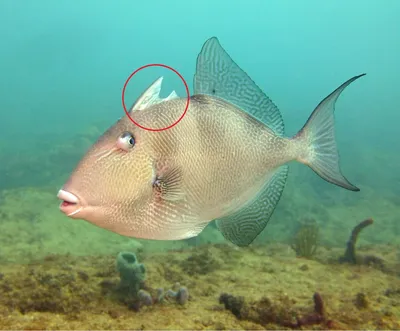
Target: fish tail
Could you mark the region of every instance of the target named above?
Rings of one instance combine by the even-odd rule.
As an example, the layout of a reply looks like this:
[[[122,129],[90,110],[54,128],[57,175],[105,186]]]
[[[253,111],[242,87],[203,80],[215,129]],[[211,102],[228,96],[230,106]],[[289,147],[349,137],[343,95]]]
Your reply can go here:
[[[345,88],[350,84],[366,74],[361,74],[348,80],[339,87],[319,103],[303,127],[292,139],[294,144],[295,156],[296,160],[308,166],[322,178],[327,181],[336,185],[352,191],[359,191],[360,189],[352,184],[345,178],[341,172],[339,161],[339,155],[335,138],[334,115],[336,101]]]

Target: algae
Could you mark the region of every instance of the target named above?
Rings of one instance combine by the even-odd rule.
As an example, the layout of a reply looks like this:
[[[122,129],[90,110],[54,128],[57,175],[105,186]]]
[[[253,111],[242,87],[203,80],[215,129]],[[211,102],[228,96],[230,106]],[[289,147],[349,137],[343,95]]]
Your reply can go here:
[[[316,310],[313,303],[314,292],[322,294],[324,318],[320,324],[307,324],[306,328],[355,329],[395,329],[400,327],[399,295],[400,281],[396,275],[363,265],[329,264],[313,260],[307,262],[308,269],[303,271],[304,260],[297,259],[281,243],[257,246],[235,252],[237,259],[223,261],[229,245],[210,245],[198,247],[198,256],[211,253],[214,259],[221,262],[221,268],[211,268],[207,273],[191,275],[184,273],[179,263],[193,255],[192,251],[154,252],[140,252],[140,261],[146,265],[146,280],[143,289],[155,297],[158,288],[168,288],[173,284],[161,267],[167,260],[170,269],[180,276],[180,283],[190,288],[190,300],[183,306],[173,300],[164,304],[142,305],[138,311],[114,298],[112,294],[119,282],[119,276],[115,266],[116,255],[102,255],[82,257],[70,255],[52,255],[28,264],[13,264],[2,267],[0,279],[0,329],[178,329],[290,329],[311,320]],[[247,318],[240,318],[220,307],[219,298],[223,292],[243,299],[243,305],[247,307]],[[361,302],[362,296],[362,292],[369,303],[360,309],[355,303],[357,298]],[[265,273],[260,258],[269,266],[269,271]],[[340,256],[340,248],[328,251]],[[324,255],[325,251],[322,246],[319,253]],[[387,260],[397,259],[395,254]]]

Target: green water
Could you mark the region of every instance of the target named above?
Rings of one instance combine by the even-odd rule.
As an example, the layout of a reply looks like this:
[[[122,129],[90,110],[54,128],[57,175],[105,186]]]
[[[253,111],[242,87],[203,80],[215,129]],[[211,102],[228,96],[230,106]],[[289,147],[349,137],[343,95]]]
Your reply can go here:
[[[86,150],[115,119],[124,115],[120,100],[123,83],[136,68],[149,63],[164,63],[177,69],[186,79],[191,90],[196,57],[204,41],[215,34],[229,53],[278,106],[283,114],[288,135],[299,129],[319,101],[345,80],[364,71],[368,75],[349,88],[338,101],[336,115],[337,137],[343,173],[362,190],[357,193],[349,192],[324,182],[309,169],[293,163],[283,196],[270,224],[256,242],[286,241],[302,220],[313,219],[320,224],[323,242],[328,245],[343,245],[351,228],[366,217],[375,218],[374,229],[367,229],[361,239],[369,243],[398,243],[400,231],[399,218],[400,189],[398,133],[399,113],[398,83],[400,46],[398,40],[400,4],[396,1],[345,2],[235,1],[205,1],[192,6],[180,1],[143,3],[120,1],[113,3],[105,1],[3,1],[0,5],[2,51],[0,55],[0,80],[2,108],[0,126],[0,213],[1,261],[29,260],[32,256],[70,252],[76,254],[116,252],[137,243],[81,221],[73,221],[60,214],[55,195]],[[161,74],[165,76],[165,90],[174,89],[182,95],[184,90],[179,78],[161,68],[153,68],[136,75],[127,91],[126,100],[134,100],[149,83]],[[149,249],[163,249],[224,240],[211,224],[196,240],[173,242],[139,241]]]
[[[400,1],[303,1],[241,0],[163,1],[47,0],[26,1],[0,0],[0,329],[71,329],[166,328],[233,328],[248,329],[267,325],[256,321],[247,325],[215,308],[221,291],[256,299],[263,290],[285,308],[281,293],[289,293],[301,307],[310,307],[313,292],[320,291],[327,300],[331,318],[346,328],[398,328],[400,297],[400,172],[399,109]],[[184,77],[192,93],[196,59],[204,42],[215,35],[233,59],[277,105],[284,118],[286,135],[291,136],[300,129],[319,102],[347,79],[362,73],[368,74],[345,90],[337,102],[335,115],[336,135],[343,174],[361,190],[354,193],[325,182],[306,166],[296,163],[291,164],[288,180],[281,199],[267,227],[247,250],[215,244],[227,242],[212,222],[198,237],[179,241],[140,240],[121,236],[83,221],[68,218],[60,212],[57,193],[87,150],[115,120],[125,115],[120,101],[125,80],[138,68],[153,62],[174,67]],[[177,280],[187,287],[195,299],[185,306],[152,307],[137,315],[124,305],[108,298],[101,287],[116,281],[115,260],[119,252],[135,252],[147,268],[151,288],[172,286]],[[164,75],[162,97],[174,89],[181,96],[186,94],[182,82],[173,72],[153,66],[134,75],[126,89],[125,103],[131,105],[147,86],[159,76]],[[353,227],[368,217],[375,221],[360,234],[356,247],[384,262],[384,266],[337,265]],[[293,249],[296,233],[308,221],[318,228],[318,254],[310,260],[296,259]],[[363,310],[354,307],[354,297],[368,299],[372,304]]]

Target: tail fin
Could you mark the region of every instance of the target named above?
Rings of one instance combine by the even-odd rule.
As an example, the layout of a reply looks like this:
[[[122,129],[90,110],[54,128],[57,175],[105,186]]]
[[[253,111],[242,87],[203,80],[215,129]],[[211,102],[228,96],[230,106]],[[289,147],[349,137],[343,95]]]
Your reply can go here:
[[[301,144],[300,152],[297,156],[297,160],[307,165],[323,179],[331,183],[352,191],[357,191],[361,190],[349,182],[341,173],[339,162],[339,156],[335,139],[334,120],[335,103],[342,92],[347,86],[366,74],[361,74],[350,79],[344,83],[324,99],[320,103],[313,112],[303,127],[294,138],[296,142]]]

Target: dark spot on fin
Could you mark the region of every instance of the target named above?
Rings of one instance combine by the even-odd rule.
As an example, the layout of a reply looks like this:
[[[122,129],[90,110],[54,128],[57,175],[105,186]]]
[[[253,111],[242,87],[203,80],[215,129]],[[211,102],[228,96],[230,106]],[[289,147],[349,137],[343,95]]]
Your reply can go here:
[[[271,100],[256,84],[233,60],[220,44],[216,37],[212,37],[205,42],[197,58],[196,71],[194,78],[194,95],[202,94],[214,96],[229,102],[235,105],[265,124],[277,134],[281,136],[284,134],[284,126],[283,119],[278,108]]]
[[[208,104],[213,104],[214,101],[207,95],[202,94],[199,94],[191,96],[191,100],[192,102],[196,102],[207,105]]]
[[[153,184],[153,187],[156,193],[163,199],[171,201],[176,201],[182,199],[184,193],[181,186],[182,182],[182,173],[179,167],[172,167],[170,168],[166,167],[157,175],[155,180]]]

